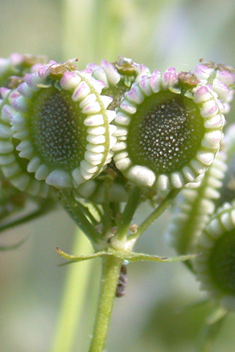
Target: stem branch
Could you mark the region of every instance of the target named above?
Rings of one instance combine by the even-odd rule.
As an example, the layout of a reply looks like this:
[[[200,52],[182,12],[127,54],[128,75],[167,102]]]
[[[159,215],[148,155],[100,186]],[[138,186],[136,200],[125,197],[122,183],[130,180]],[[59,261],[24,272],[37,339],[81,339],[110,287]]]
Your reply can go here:
[[[135,187],[131,192],[124,210],[119,221],[118,225],[118,229],[116,235],[114,236],[120,240],[122,240],[127,235],[129,228],[131,222],[134,214],[139,204],[140,197],[141,195],[141,191],[139,187]]]
[[[181,190],[182,189],[174,189],[170,191],[167,196],[157,208],[146,218],[138,228],[137,232],[133,234],[128,237],[128,241],[130,241],[134,239],[138,239],[138,238],[143,232],[147,230],[147,229],[171,204],[173,199],[174,199]]]
[[[61,191],[66,201],[65,208],[69,214],[76,223],[80,229],[84,232],[89,239],[94,242],[97,243],[99,238],[99,234],[95,229],[93,225],[84,214],[83,210],[81,209],[80,205],[74,198],[71,192],[67,191],[63,190],[65,191]],[[88,208],[87,211],[89,212]]]

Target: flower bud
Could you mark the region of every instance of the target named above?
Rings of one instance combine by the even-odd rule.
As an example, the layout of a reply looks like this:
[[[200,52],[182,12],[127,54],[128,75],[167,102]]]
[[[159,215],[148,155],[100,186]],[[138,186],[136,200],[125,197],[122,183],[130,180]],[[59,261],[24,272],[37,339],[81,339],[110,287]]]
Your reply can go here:
[[[230,109],[230,102],[233,98],[234,91],[235,75],[235,71],[233,67],[220,64],[217,65],[213,62],[205,62],[201,61],[201,63],[196,66],[193,72],[200,80],[204,84],[210,84],[213,90],[217,95],[222,104],[222,113],[228,113]]]
[[[234,278],[235,268],[235,261],[234,257],[235,249],[235,205],[227,203],[210,220],[199,240],[197,251],[199,254],[193,261],[193,267],[196,273],[196,277],[199,282],[201,282],[201,289],[207,291],[213,298],[217,300],[228,309],[235,310],[235,282]]]
[[[125,93],[117,112],[117,116],[114,121],[117,129],[114,134],[117,138],[117,142],[112,149],[114,153],[114,160],[117,168],[131,181],[139,185],[150,187],[155,187],[159,191],[167,191],[173,188],[181,188],[186,184],[196,180],[212,163],[215,155],[219,148],[222,137],[222,128],[224,124],[224,118],[220,109],[220,104],[210,86],[201,84],[197,78],[189,72],[177,74],[174,68],[169,68],[165,73],[155,72],[150,76],[142,77],[138,83],[133,84],[130,90]]]
[[[61,64],[52,61],[48,64],[39,68],[37,72],[26,75],[23,83],[9,95],[10,105],[4,108],[8,110],[13,138],[8,139],[9,149],[5,151],[5,158],[12,153],[18,153],[16,165],[20,167],[24,164],[24,172],[34,176],[36,180],[58,188],[67,188],[76,187],[99,174],[111,158],[110,145],[113,141],[112,130],[109,126],[109,122],[115,117],[113,113],[106,109],[112,99],[106,96],[100,95],[103,84],[93,79],[89,73],[77,71],[71,61]],[[16,177],[19,173],[18,169],[14,175],[13,170],[10,177]],[[4,143],[0,140],[0,147]],[[15,183],[16,188],[20,185]]]
[[[217,153],[217,154],[212,164],[208,169],[203,178],[200,184],[197,188],[189,188],[185,187],[177,197],[173,209],[173,213],[170,225],[167,231],[167,236],[170,243],[180,255],[194,253],[199,238],[206,225],[209,221],[211,216],[215,210],[215,204],[220,196],[220,192],[219,192],[227,168],[226,163],[226,153],[221,151]]]
[[[46,58],[44,56],[22,55],[18,53],[12,53],[8,59],[0,58],[0,86],[5,87],[12,88],[17,86],[21,82],[21,78],[27,73],[32,72],[46,62]]]

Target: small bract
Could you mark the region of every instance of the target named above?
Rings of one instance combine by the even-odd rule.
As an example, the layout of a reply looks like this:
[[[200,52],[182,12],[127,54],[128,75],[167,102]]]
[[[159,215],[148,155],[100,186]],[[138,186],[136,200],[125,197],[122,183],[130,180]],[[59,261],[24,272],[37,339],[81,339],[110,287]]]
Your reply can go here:
[[[222,104],[217,98],[217,94],[212,90],[210,85],[200,83],[196,76],[191,73],[182,72],[178,74],[174,68],[170,68],[164,73],[155,70],[152,75],[143,77],[138,83],[134,83],[129,91],[125,93],[117,112],[114,123],[117,127],[115,134],[117,141],[113,148],[116,167],[131,181],[141,186],[154,187],[160,191],[166,191],[175,188],[181,188],[187,183],[195,181],[208,167],[213,162],[215,155],[219,148],[222,137],[222,130],[224,123],[224,117],[221,111]]]

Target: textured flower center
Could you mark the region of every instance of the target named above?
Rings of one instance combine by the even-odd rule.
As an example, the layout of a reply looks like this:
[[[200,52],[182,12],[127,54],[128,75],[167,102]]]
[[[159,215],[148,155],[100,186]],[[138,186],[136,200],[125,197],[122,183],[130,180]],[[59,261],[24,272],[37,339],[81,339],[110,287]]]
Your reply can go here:
[[[203,137],[204,131],[203,119],[200,115],[198,107],[189,99],[183,96],[174,94],[169,92],[161,92],[153,95],[145,99],[144,103],[139,106],[137,112],[133,117],[130,127],[130,133],[128,141],[128,151],[136,164],[140,164],[149,167],[158,173],[170,173],[182,168],[196,153]]]
[[[235,229],[233,229],[216,242],[216,246],[212,250],[210,257],[210,269],[213,279],[217,286],[228,294],[235,294]]]
[[[64,91],[60,91],[53,87],[49,89],[42,89],[36,96],[31,106],[29,126],[31,133],[31,141],[38,153],[45,162],[52,166],[59,167],[61,166],[68,170],[75,168],[83,158],[86,145],[86,130],[83,124],[84,116],[78,106],[71,98],[71,94]]]

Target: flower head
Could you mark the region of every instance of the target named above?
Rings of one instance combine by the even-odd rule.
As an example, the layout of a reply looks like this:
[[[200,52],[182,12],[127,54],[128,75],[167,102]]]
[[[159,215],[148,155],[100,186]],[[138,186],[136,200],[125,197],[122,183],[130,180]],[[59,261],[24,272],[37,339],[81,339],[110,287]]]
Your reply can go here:
[[[170,68],[164,73],[155,70],[152,75],[142,77],[138,83],[134,83],[129,91],[125,93],[117,112],[114,122],[117,127],[115,134],[117,141],[113,148],[116,167],[123,172],[128,179],[140,185],[151,187],[155,185],[160,192],[174,188],[181,188],[186,184],[193,181],[204,172],[212,162],[216,153],[219,149],[222,136],[222,129],[224,122],[224,117],[221,112],[221,105],[210,85],[204,85],[191,73],[177,73],[174,68]]]
[[[45,181],[47,185],[63,188],[76,187],[97,175],[111,159],[110,147],[115,141],[111,134],[115,127],[110,128],[109,123],[114,117],[115,113],[105,109],[113,99],[100,94],[103,84],[92,78],[90,74],[78,71],[71,60],[63,64],[59,64],[53,61],[39,68],[36,72],[26,75],[23,82],[8,96],[11,104],[2,108],[8,111],[13,137],[7,140],[9,148],[4,154],[4,147],[2,153],[7,158],[10,153],[17,153],[17,165],[24,169],[27,174],[32,176],[38,181]],[[10,177],[15,177],[19,171],[14,174]],[[3,142],[0,140],[0,147]]]

